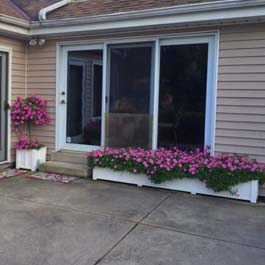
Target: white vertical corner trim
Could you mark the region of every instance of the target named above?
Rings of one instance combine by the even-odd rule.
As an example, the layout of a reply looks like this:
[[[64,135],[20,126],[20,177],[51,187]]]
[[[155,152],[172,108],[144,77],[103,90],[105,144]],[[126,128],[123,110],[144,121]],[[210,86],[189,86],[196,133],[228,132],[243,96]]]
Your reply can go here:
[[[46,19],[47,13],[48,13],[55,10],[68,4],[72,2],[72,0],[64,0],[57,2],[53,4],[41,9],[39,12],[39,16],[38,16],[40,21],[45,21]]]
[[[153,123],[152,142],[152,147],[153,149],[157,149],[158,141],[158,127],[159,107],[159,97],[160,77],[160,41],[158,38],[155,42],[155,53],[154,64],[155,62],[154,71],[154,86],[153,113]]]
[[[61,115],[59,105],[59,97],[61,89],[61,85],[62,69],[62,47],[57,42],[56,47],[56,105],[55,103],[56,111],[56,118],[55,122],[56,126],[55,147],[55,151],[58,151],[60,148],[60,119]]]
[[[0,51],[5,52],[8,54],[8,79],[7,90],[8,104],[11,105],[12,101],[12,70],[13,52],[12,48],[4,46],[0,46]],[[7,113],[8,117],[7,118],[7,160],[5,161],[1,161],[0,164],[8,163],[11,162],[11,145],[12,147],[11,140],[11,131],[12,133],[11,125],[11,121],[10,110],[8,110]]]
[[[217,107],[216,109],[217,99],[217,89],[218,73],[219,51],[219,31],[214,35],[213,35],[209,41],[208,61],[207,80],[207,87],[206,110],[205,133],[205,145],[210,146],[211,150],[211,154],[214,155],[215,151],[215,147],[216,125],[216,115]]]
[[[102,93],[102,110],[101,129],[101,148],[105,148],[106,143],[105,138],[105,134],[106,134],[105,130],[106,114],[106,105],[107,87],[107,74],[108,76],[107,69],[107,64],[108,48],[106,42],[103,47],[103,70]]]
[[[25,97],[29,96],[28,95],[28,45],[26,40],[25,42]]]
[[[212,129],[211,127],[212,132],[211,151],[211,155],[215,155],[215,151],[216,133],[216,126],[217,106],[217,98],[218,80],[219,66],[219,62],[220,42],[220,31],[218,30],[215,35],[214,38],[214,55],[213,61],[214,59],[213,66],[213,92],[214,90],[212,97]]]

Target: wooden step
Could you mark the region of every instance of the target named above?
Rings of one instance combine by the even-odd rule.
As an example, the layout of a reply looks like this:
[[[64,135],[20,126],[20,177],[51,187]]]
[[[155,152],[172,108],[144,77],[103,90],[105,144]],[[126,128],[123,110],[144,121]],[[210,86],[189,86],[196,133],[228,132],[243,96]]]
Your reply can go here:
[[[51,155],[51,161],[63,162],[76,164],[80,164],[87,165],[87,160],[86,156],[87,154],[86,152],[82,152],[64,151],[59,151],[55,152],[52,152]]]
[[[86,164],[81,164],[64,162],[52,161],[48,161],[50,162],[43,163],[40,165],[40,169],[39,171],[48,173],[52,173],[68,175],[82,177],[91,177],[92,173],[91,169],[88,168]]]

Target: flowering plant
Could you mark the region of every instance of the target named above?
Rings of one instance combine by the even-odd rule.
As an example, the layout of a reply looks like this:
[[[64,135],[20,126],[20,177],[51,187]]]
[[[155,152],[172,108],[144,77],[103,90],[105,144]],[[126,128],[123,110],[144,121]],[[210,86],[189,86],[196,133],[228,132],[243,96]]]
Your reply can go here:
[[[37,140],[31,140],[33,141],[28,140],[26,135],[24,133],[19,139],[17,143],[16,144],[16,149],[19,150],[29,150],[34,149],[38,150],[42,148],[43,146],[44,148],[44,145],[39,143]]]
[[[11,118],[13,125],[14,131],[18,134],[19,140],[16,146],[18,150],[39,149],[44,146],[39,143],[39,142],[35,140],[31,141],[31,129],[30,125],[32,124],[36,126],[44,125],[48,125],[50,123],[50,119],[49,115],[47,111],[47,101],[44,100],[35,96],[31,96],[24,99],[19,96],[11,107]],[[25,128],[28,132],[29,136],[29,141],[27,138],[27,134],[25,134]]]
[[[163,148],[156,150],[145,150],[141,148],[128,148],[114,149],[108,148],[104,151],[98,150],[88,154],[88,166],[92,168],[97,167],[104,167],[119,171],[127,171],[135,174],[140,173],[147,175],[151,181],[158,184],[170,180],[186,178],[196,178],[204,182],[208,188],[210,188],[217,192],[224,191],[228,191],[232,192],[231,188],[235,185],[253,180],[258,180],[265,183],[265,166],[260,165],[257,161],[248,159],[242,156],[231,156],[224,154],[216,156],[211,156],[209,148],[205,150],[196,149],[195,151],[186,152],[175,148],[171,150],[167,150]]]

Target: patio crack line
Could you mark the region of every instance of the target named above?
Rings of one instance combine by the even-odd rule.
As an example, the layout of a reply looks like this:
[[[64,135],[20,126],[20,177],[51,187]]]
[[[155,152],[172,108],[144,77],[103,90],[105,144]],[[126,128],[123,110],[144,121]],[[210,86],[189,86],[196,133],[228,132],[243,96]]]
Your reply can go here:
[[[154,211],[162,204],[172,195],[170,194],[164,198],[147,213],[138,221],[137,222],[127,233],[112,246],[103,256],[96,261],[93,265],[97,265],[107,257],[121,242],[130,234],[140,225],[141,225],[143,220],[145,219]],[[91,264],[86,264],[89,265]]]
[[[180,233],[186,235],[202,238],[207,239],[218,241],[235,245],[247,247],[261,250],[265,250],[265,247],[260,247],[247,244],[237,242],[233,241],[226,240],[204,235],[192,233],[191,232],[183,231],[171,228],[159,226],[160,225],[156,225],[145,223],[141,223],[141,225],[148,227],[157,228],[163,230],[172,231],[170,232]]]

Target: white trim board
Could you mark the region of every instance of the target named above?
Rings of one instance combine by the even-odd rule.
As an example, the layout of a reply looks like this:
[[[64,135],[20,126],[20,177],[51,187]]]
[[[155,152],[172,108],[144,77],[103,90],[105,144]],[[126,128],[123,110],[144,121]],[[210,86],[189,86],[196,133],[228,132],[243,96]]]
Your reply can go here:
[[[105,99],[108,88],[107,66],[109,63],[108,56],[108,47],[112,44],[127,44],[152,41],[155,45],[154,80],[155,91],[154,98],[154,106],[153,113],[156,115],[153,121],[154,127],[158,122],[158,107],[159,85],[159,71],[160,47],[164,45],[175,45],[201,43],[208,43],[208,51],[207,92],[207,99],[205,135],[205,145],[210,145],[211,147],[212,154],[214,154],[215,140],[216,106],[216,99],[218,63],[219,32],[214,31],[199,34],[175,35],[167,36],[161,35],[160,37],[120,39],[116,40],[108,40],[103,43],[101,42],[97,44],[96,42],[92,43],[75,44],[67,42],[57,44],[57,69],[59,76],[57,76],[57,101],[59,105],[58,97],[61,88],[65,88],[66,86],[64,74],[68,72],[66,71],[67,55],[68,51],[79,50],[84,50],[103,49],[103,71],[102,106],[102,136],[101,147],[104,148],[105,135],[105,118],[106,106]],[[57,118],[59,122],[56,127],[57,137],[56,147],[62,149],[66,149],[71,148],[72,150],[89,151],[92,148],[85,147],[78,149],[78,146],[67,147],[62,145],[63,137],[60,137],[60,132],[64,126],[60,117],[60,110]],[[153,142],[152,146],[155,150],[157,147],[157,128],[154,128],[153,133]],[[92,149],[96,149],[93,145]],[[60,140],[58,144],[58,139]]]
[[[12,66],[13,52],[12,48],[5,46],[0,46],[0,51],[5,52],[8,54],[8,73],[7,96],[8,100],[7,101],[9,105],[11,104],[12,90]],[[8,110],[7,113],[8,118],[7,119],[7,160],[5,161],[1,161],[0,164],[11,163],[11,131],[12,133],[11,121],[10,110]]]

